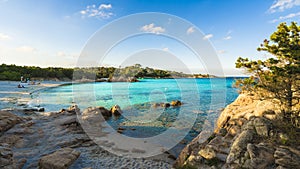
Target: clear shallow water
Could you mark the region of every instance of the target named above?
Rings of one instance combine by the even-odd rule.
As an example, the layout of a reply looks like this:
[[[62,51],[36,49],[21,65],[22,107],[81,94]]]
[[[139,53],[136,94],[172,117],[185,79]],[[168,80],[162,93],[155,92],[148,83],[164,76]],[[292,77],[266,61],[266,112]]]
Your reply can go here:
[[[101,106],[109,108],[116,104],[118,104],[123,109],[127,107],[134,107],[140,104],[149,103],[170,102],[173,100],[180,100],[186,104],[197,106],[199,111],[214,111],[223,108],[228,104],[235,100],[238,94],[235,88],[231,88],[235,78],[215,78],[213,79],[143,79],[137,83],[126,83],[122,82],[110,83],[103,82],[95,83],[88,83],[62,86],[51,88],[33,93],[33,98],[37,99],[47,111],[56,111],[73,103],[79,104],[81,109],[93,106]]]
[[[234,78],[214,78],[212,79],[143,79],[137,83],[128,83],[122,82],[110,83],[104,82],[79,84],[62,86],[36,92],[32,96],[48,111],[58,111],[59,109],[66,108],[73,103],[77,104],[81,110],[89,107],[98,106],[102,106],[109,109],[114,105],[118,104],[124,112],[122,117],[117,119],[113,118],[107,122],[114,128],[118,128],[120,125],[124,127],[133,127],[137,130],[129,130],[124,133],[127,135],[137,137],[149,137],[164,131],[175,121],[180,112],[192,118],[192,122],[189,118],[185,119],[187,123],[196,122],[186,139],[190,140],[201,131],[203,122],[207,120],[214,122],[218,116],[221,109],[235,100],[238,95],[237,90],[233,88]],[[150,106],[154,103],[169,102],[173,100],[179,100],[183,102],[183,106],[176,108],[161,108],[155,109]],[[139,125],[130,122],[136,122],[144,124]]]

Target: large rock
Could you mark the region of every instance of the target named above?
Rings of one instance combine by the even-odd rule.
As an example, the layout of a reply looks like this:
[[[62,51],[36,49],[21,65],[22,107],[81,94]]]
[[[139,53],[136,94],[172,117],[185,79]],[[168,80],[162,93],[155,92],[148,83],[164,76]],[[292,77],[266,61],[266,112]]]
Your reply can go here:
[[[14,126],[18,123],[19,123],[23,120],[21,118],[9,112],[1,111],[0,112],[0,135],[4,132],[8,130]]]
[[[66,169],[72,165],[74,161],[76,161],[79,156],[80,156],[80,152],[78,152],[70,148],[62,148],[64,149],[57,150],[57,151],[53,153],[42,157],[39,161],[39,168],[44,169]]]
[[[276,106],[279,104],[276,104],[276,100],[259,100],[261,99],[254,97],[256,96],[251,96],[247,94],[240,94],[236,100],[225,108],[220,115],[217,121],[217,125],[215,129],[217,133],[219,129],[223,128],[226,123],[230,120],[243,118],[249,120],[251,116],[252,118],[253,116],[257,117],[261,117],[263,116],[267,113],[271,111],[275,113],[275,114],[279,114],[281,111],[279,106]]]

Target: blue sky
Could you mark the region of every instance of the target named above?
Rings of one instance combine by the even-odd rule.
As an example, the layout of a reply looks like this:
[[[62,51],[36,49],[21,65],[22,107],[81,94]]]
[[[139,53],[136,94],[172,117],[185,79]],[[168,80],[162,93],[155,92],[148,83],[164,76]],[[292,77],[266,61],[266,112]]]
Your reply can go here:
[[[0,0],[0,63],[23,65],[31,65],[43,67],[52,66],[69,67],[73,67],[77,65],[78,58],[88,40],[99,30],[110,23],[128,15],[146,12],[159,12],[169,14],[180,17],[192,24],[203,33],[205,38],[212,44],[221,63],[226,75],[237,75],[241,73],[234,68],[235,59],[240,56],[256,59],[261,58],[266,58],[268,54],[256,52],[256,49],[263,40],[276,30],[276,26],[281,22],[300,21],[300,0],[253,0],[249,1],[239,0],[163,0],[108,0],[104,1],[92,0]],[[125,64],[124,60],[119,59],[121,54],[127,56],[143,49],[158,49],[181,57],[185,64],[194,71],[198,72],[204,71],[195,62],[190,51],[172,39],[156,35],[156,32],[153,36],[149,35],[142,37],[134,37],[125,41],[115,46],[114,48],[101,63],[101,65],[111,65],[116,66]],[[149,24],[145,24],[145,29],[158,31],[162,34],[168,30],[164,25],[156,25],[155,21],[149,21]],[[126,25],[122,25],[120,29],[126,27]],[[149,61],[152,59],[149,55]]]

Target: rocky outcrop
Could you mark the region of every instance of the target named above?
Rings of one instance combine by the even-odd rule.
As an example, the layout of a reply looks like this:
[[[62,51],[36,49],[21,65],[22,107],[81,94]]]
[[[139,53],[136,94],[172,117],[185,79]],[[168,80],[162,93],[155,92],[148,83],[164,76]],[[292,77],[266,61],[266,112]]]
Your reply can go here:
[[[44,169],[54,169],[52,168],[59,169],[66,169],[71,166],[76,159],[80,156],[80,152],[74,150],[70,148],[65,148],[58,150],[51,154],[46,155],[42,157],[39,161],[39,168]]]
[[[275,100],[261,100],[255,96],[253,96],[246,94],[240,94],[236,100],[225,108],[221,113],[217,121],[216,127],[215,129],[217,133],[220,129],[225,127],[225,125],[228,125],[228,121],[231,120],[235,120],[244,119],[249,120],[251,116],[260,117],[265,117],[272,120],[272,119],[276,118],[278,113],[280,113],[280,107],[277,106],[277,101]]]
[[[255,96],[240,95],[235,102],[226,107],[219,117],[217,125],[213,134],[205,141],[200,141],[201,139],[200,135],[185,147],[177,159],[174,167],[209,168],[244,168],[253,169],[292,168],[296,168],[300,166],[300,159],[299,142],[285,146],[286,142],[290,139],[286,130],[282,129],[283,126],[278,125],[279,111],[274,103],[270,101],[253,100]]]

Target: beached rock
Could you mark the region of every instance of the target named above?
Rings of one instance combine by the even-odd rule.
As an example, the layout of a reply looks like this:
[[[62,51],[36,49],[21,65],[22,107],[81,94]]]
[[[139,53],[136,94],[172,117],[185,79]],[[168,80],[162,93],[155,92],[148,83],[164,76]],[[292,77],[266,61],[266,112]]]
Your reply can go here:
[[[16,125],[17,124],[21,122],[22,120],[21,118],[9,112],[1,111],[0,112],[0,135],[4,132],[10,129]]]
[[[110,110],[113,115],[118,116],[119,116],[123,113],[119,105],[114,105]]]
[[[51,154],[43,156],[39,161],[39,168],[44,169],[66,169],[71,166],[76,159],[80,156],[80,152],[74,150],[70,148],[65,148],[58,150]]]
[[[178,100],[174,100],[172,101],[171,102],[171,106],[181,106],[182,104],[182,102]]]

